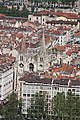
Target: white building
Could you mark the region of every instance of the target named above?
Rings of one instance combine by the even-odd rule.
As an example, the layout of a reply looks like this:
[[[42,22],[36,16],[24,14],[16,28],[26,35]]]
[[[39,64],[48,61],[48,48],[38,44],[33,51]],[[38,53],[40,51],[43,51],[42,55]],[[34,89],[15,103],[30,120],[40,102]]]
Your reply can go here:
[[[13,69],[9,64],[5,63],[6,64],[1,64],[0,67],[0,103],[5,102],[5,100],[8,96],[11,92],[12,94],[13,88]]]
[[[57,44],[63,46],[61,45],[65,45],[67,41],[67,36],[66,32],[65,32],[61,30],[56,30],[52,32],[52,35],[58,37],[60,39],[57,40]]]
[[[76,33],[75,32],[74,39],[74,43],[79,43],[80,45],[80,31]]]
[[[43,25],[43,24],[48,26],[57,25],[61,25],[72,26],[77,29],[79,29],[80,25],[80,24],[78,20],[80,19],[80,15],[77,14],[73,12],[73,13],[68,12],[70,13],[64,12],[55,12],[49,11],[51,12],[47,11],[41,11],[33,14],[29,14],[28,16],[28,20],[33,21],[31,22],[37,21]]]
[[[67,78],[58,80],[55,78],[54,79],[52,78],[43,77],[37,74],[33,73],[29,73],[25,74],[22,78],[19,79],[18,84],[18,97],[21,98],[22,98],[23,106],[23,114],[27,115],[27,109],[30,105],[30,100],[33,96],[34,98],[35,93],[38,92],[42,92],[44,91],[48,93],[48,101],[49,101],[53,98],[51,97],[57,96],[55,95],[59,92],[65,92],[65,96],[66,95],[68,91],[72,91],[72,93],[74,93],[76,95],[80,95],[80,81],[78,80],[72,80],[72,81],[66,77]],[[51,114],[51,109],[49,105],[49,114]]]
[[[50,66],[49,62],[49,58],[47,54],[45,42],[45,37],[43,33],[42,39],[40,44],[42,44],[40,46],[35,48],[30,42],[28,45],[24,39],[22,39],[20,48],[19,51],[18,49],[19,53],[17,57],[17,67],[19,75],[20,76],[21,76],[26,72],[35,71],[33,72],[42,71],[47,71]]]

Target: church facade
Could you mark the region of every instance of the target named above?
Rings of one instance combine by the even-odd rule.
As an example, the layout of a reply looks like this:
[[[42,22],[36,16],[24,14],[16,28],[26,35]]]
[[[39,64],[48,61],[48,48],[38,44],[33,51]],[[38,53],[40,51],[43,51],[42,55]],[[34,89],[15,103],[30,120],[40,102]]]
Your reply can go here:
[[[23,40],[22,38],[21,45],[18,55],[17,60],[17,70],[19,74],[20,75],[24,74],[26,72],[39,72],[37,71],[42,72],[43,72],[47,71],[50,65],[49,66],[49,61],[48,56],[46,50],[45,40],[44,33],[43,34],[42,41],[41,42],[41,46],[40,46],[36,48],[35,47],[33,48],[31,48],[29,44],[26,50],[26,42],[24,38]]]

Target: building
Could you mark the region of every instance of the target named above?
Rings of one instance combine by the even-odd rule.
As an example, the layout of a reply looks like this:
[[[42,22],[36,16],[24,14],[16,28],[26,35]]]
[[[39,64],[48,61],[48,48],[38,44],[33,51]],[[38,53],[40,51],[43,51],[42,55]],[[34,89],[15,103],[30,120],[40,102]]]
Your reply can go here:
[[[19,50],[18,48],[19,55],[18,53],[17,62],[17,66],[19,75],[23,76],[22,75],[26,72],[28,72],[35,71],[33,72],[42,71],[40,72],[45,71],[47,71],[50,65],[49,63],[49,59],[47,54],[46,49],[45,41],[44,32],[42,34],[42,38],[40,42],[39,40],[40,45],[37,47],[34,46],[36,45],[29,42],[30,43],[26,43],[25,39],[23,38],[19,47],[21,48]]]
[[[19,79],[18,84],[18,97],[21,98],[22,98],[23,106],[23,110],[22,108],[23,114],[27,115],[25,114],[27,114],[27,109],[30,105],[30,100],[33,96],[34,98],[35,93],[41,91],[45,91],[49,92],[50,96],[51,99],[51,92],[50,88],[51,90],[51,85],[52,79],[50,78],[51,79],[46,78],[45,80],[45,78],[41,78],[40,76],[35,74],[34,72],[34,74],[30,73],[29,73],[27,74],[23,77]]]
[[[73,78],[71,77],[67,77],[67,76],[63,78],[58,78],[45,75],[40,75],[37,73],[29,73],[25,74],[22,78],[19,79],[18,84],[18,97],[21,98],[22,98],[23,106],[23,110],[22,108],[23,114],[27,115],[27,109],[30,105],[30,100],[33,96],[34,98],[35,93],[38,92],[47,92],[48,96],[48,102],[51,102],[49,101],[53,98],[52,97],[56,96],[58,92],[64,92],[66,97],[68,91],[73,91],[71,92],[78,96],[79,94],[80,96],[80,80],[78,79]],[[48,106],[49,110],[49,114],[51,114],[51,109],[50,105]]]
[[[65,31],[60,30],[56,30],[52,32],[52,35],[58,37],[59,38],[57,42],[57,44],[61,45],[65,45],[67,42],[67,38],[66,40],[67,36],[67,35]]]
[[[58,25],[65,25],[72,26],[77,29],[79,29],[80,25],[79,21],[80,17],[80,15],[79,15],[75,13],[60,12],[55,12],[49,11],[51,12],[47,11],[40,11],[42,12],[38,12],[33,14],[29,14],[28,19],[28,20],[33,21],[31,22],[37,21],[43,25],[43,24],[49,26],[53,25],[51,24]]]
[[[0,64],[0,103],[3,103],[7,101],[5,101],[6,99],[9,95],[9,94],[13,92],[13,69],[9,63],[4,63],[6,64]]]
[[[78,31],[78,32],[74,34],[74,43],[80,44],[80,31]]]

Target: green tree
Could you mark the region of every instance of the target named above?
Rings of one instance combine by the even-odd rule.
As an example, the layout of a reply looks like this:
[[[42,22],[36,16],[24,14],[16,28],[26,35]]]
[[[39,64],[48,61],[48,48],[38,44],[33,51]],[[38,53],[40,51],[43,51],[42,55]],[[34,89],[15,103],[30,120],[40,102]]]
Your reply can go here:
[[[8,102],[7,102],[5,106],[4,104],[4,120],[23,120],[23,116],[21,110],[22,109],[21,100],[18,100],[17,95],[14,93],[12,93],[8,98]]]
[[[0,104],[0,116],[3,116],[4,115],[4,111],[3,106],[4,105]]]
[[[67,95],[66,99],[66,103],[65,110],[66,108],[65,112],[66,111],[65,115],[66,113],[66,120],[77,120],[75,119],[80,120],[80,100],[79,96],[75,96],[75,95],[71,93],[73,92],[68,92]]]
[[[53,114],[54,118],[53,116],[54,119],[52,120],[80,120],[80,100],[79,96],[74,95],[72,92],[68,92],[66,98],[65,95],[62,91],[62,93],[58,93],[52,100],[52,108]]]
[[[58,94],[52,99],[52,109],[54,117],[54,119],[59,120],[64,120],[65,116],[65,96],[64,92],[60,93],[56,93]]]
[[[19,11],[19,6],[17,9],[13,7],[11,8],[13,9],[10,9],[4,6],[0,6],[0,13],[10,16],[17,17],[28,17],[29,11],[25,8],[27,7],[23,7],[23,10]]]
[[[28,117],[34,119],[35,119],[35,118],[39,120],[44,119],[45,120],[49,120],[48,109],[48,102],[47,95],[48,94],[44,93],[38,92],[40,93],[36,93],[34,97],[34,98],[31,99],[31,105],[28,109]]]

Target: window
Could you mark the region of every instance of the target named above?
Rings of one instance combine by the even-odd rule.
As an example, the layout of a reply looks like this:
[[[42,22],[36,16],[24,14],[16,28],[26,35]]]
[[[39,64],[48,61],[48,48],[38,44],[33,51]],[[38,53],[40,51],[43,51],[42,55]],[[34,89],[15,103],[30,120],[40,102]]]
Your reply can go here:
[[[23,96],[26,96],[26,94],[23,94]]]
[[[55,90],[57,90],[57,87],[55,87]]]
[[[75,92],[75,89],[72,89],[73,92]]]
[[[23,56],[20,56],[20,61],[23,61]]]
[[[40,58],[40,62],[43,62],[43,58]]]
[[[33,97],[34,97],[34,94],[30,95]]]
[[[38,20],[38,17],[35,19]]]
[[[30,93],[30,89],[29,88],[27,92]]]
[[[20,83],[20,87],[22,87],[22,83]]]
[[[77,89],[76,92],[79,92],[79,89]]]
[[[71,89],[68,89],[68,92],[71,92]]]
[[[27,97],[30,97],[30,94],[27,94]]]
[[[43,20],[44,22],[44,19]]]
[[[80,94],[76,94],[77,98],[79,95]]]
[[[34,90],[31,90],[31,93],[34,93]]]

